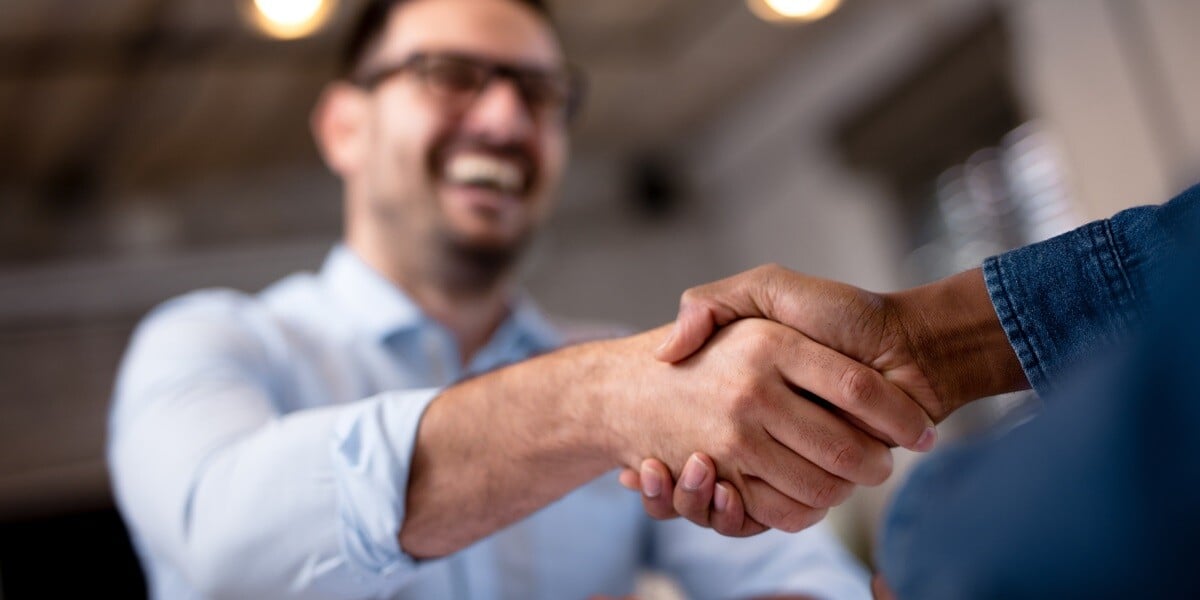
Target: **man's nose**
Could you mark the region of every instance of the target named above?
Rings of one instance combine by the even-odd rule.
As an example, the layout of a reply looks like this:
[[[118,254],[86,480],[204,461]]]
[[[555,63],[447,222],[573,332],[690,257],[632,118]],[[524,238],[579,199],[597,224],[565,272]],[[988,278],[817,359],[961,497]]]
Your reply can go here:
[[[490,82],[480,93],[466,115],[464,124],[471,130],[485,135],[498,141],[510,142],[523,140],[532,134],[534,127],[534,119],[515,82],[505,78],[498,77]]]

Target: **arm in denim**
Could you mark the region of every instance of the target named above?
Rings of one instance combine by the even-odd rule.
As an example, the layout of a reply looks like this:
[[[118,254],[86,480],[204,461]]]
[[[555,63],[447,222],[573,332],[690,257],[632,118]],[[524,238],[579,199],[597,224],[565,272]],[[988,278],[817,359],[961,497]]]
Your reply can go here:
[[[1161,208],[1127,210],[1102,226],[1092,224],[1083,230],[1114,233],[1110,248],[1121,259],[1136,306],[1124,314],[1094,298],[1080,299],[1090,307],[1103,306],[1109,319],[1124,318],[1125,327],[1144,319],[1121,362],[1055,389],[1042,414],[1016,429],[948,448],[919,465],[896,496],[884,524],[878,549],[879,567],[899,599],[1115,597],[1175,598],[1198,597],[1200,584],[1189,568],[1196,533],[1200,526],[1194,507],[1200,502],[1200,458],[1193,445],[1200,414],[1194,378],[1200,363],[1200,321],[1194,302],[1200,291],[1200,229],[1196,207],[1197,187]],[[1098,326],[1080,318],[1076,326]],[[1088,242],[1070,233],[1065,239]]]
[[[1173,250],[1177,224],[1200,209],[1200,186],[1195,186],[1165,205],[1132,208],[1105,220],[1096,221],[1049,240],[990,258],[982,265],[986,284],[998,317],[1032,387],[1044,395],[1068,371],[1083,359],[1126,338],[1137,325],[1154,291],[1151,281]]]

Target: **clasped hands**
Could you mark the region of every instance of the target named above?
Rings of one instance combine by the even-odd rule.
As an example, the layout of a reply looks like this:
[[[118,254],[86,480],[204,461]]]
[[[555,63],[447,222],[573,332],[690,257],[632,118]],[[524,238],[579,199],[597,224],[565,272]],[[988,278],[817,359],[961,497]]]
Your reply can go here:
[[[733,387],[724,394],[735,398],[724,425],[711,425],[714,447],[683,459],[664,439],[661,455],[626,458],[620,481],[630,489],[641,490],[645,511],[654,518],[682,517],[728,536],[750,536],[771,528],[795,532],[818,522],[829,508],[846,500],[856,485],[876,485],[887,479],[892,469],[891,445],[925,452],[935,445],[937,424],[960,402],[915,350],[929,318],[900,295],[875,294],[845,284],[813,278],[772,265],[759,268],[684,292],[676,323],[654,356],[686,372],[699,360],[731,365],[734,375],[711,385]],[[775,381],[743,377],[746,370],[776,375]],[[668,438],[671,423],[659,424]]]

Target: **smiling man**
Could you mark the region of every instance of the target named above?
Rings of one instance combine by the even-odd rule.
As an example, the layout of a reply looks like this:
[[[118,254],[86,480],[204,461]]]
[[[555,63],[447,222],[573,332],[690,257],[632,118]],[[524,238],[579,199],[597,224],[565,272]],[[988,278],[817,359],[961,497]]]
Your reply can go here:
[[[329,85],[313,114],[313,129],[326,162],[344,182],[345,236],[317,274],[294,274],[256,295],[220,290],[199,291],[162,305],[139,326],[120,371],[111,418],[109,456],[117,500],[134,536],[156,597],[582,598],[594,594],[625,595],[643,567],[668,571],[695,599],[794,595],[837,599],[867,596],[863,573],[822,526],[810,527],[858,484],[879,484],[892,469],[886,445],[793,392],[801,386],[851,410],[869,395],[872,413],[856,415],[894,441],[918,446],[929,417],[876,373],[768,320],[738,322],[689,360],[672,366],[653,359],[665,328],[622,339],[582,343],[571,330],[553,326],[515,286],[514,264],[550,212],[567,156],[567,123],[580,98],[542,4],[515,0],[396,0],[371,2],[350,39],[343,76]],[[645,456],[660,457],[689,486],[711,485],[719,476],[714,528],[742,536],[782,528],[742,539],[728,538],[682,521],[652,521],[617,481],[615,467],[634,466]],[[689,459],[695,449],[717,461]]]

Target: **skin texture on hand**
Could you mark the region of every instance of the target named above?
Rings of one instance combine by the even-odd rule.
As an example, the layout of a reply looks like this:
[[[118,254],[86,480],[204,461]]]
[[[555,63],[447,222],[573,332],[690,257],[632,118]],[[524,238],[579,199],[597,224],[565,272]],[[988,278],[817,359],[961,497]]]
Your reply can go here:
[[[670,362],[681,360],[704,345],[716,329],[742,318],[764,318],[790,326],[822,344],[868,366],[905,391],[936,423],[967,402],[986,396],[1028,388],[1028,384],[991,305],[980,269],[974,269],[927,285],[892,294],[877,294],[845,284],[810,277],[770,264],[711,284],[690,289],[683,295],[674,330],[657,351],[658,358]],[[840,406],[902,446],[912,448],[917,444],[903,424],[888,424]]]
[[[707,347],[674,366],[651,359],[651,351],[662,337],[647,336],[639,340],[647,344],[632,351],[638,360],[649,359],[657,369],[643,380],[632,363],[615,368],[623,376],[612,378],[613,431],[633,433],[619,439],[620,464],[636,468],[644,456],[656,456],[680,474],[693,449],[701,449],[711,456],[716,466],[712,471],[740,494],[751,520],[792,532],[816,523],[827,508],[844,501],[855,483],[876,484],[890,475],[891,457],[886,446],[795,393],[795,387],[828,385],[814,380],[829,371],[814,361],[799,361],[793,357],[817,354],[831,361],[838,358],[818,353],[817,344],[787,327],[761,320],[745,320],[722,330]],[[690,445],[693,431],[698,433],[702,447]],[[631,386],[641,394],[633,396],[619,390]]]
[[[846,358],[848,362],[860,363],[897,393],[885,397],[889,402],[877,402],[880,387],[872,376],[861,371],[843,371],[841,385],[857,403],[839,403],[838,399],[813,389],[807,390],[826,400],[884,440],[916,450],[929,450],[936,435],[928,408],[940,405],[939,393],[916,360],[895,305],[884,296],[836,282],[812,278],[772,265],[758,268],[727,279],[687,290],[683,295],[675,328],[656,353],[659,359],[671,362],[679,361],[702,347],[715,331],[742,318],[767,318],[799,331],[818,344]]]
[[[656,353],[664,361],[679,361],[702,347],[715,330],[741,318],[764,317],[796,328],[818,342],[874,369],[884,380],[905,391],[908,407],[917,406],[933,421],[940,421],[963,404],[984,396],[1027,388],[1028,384],[994,312],[979,268],[928,285],[889,295],[876,294],[844,284],[813,278],[771,265],[685,292],[675,328]],[[651,458],[644,460],[637,471],[629,469],[621,474],[621,482],[631,489],[641,489],[647,514],[659,519],[681,516],[727,535],[745,535],[748,531],[738,514],[728,514],[740,505],[736,490],[724,488],[720,481],[705,482],[705,490],[674,484],[664,464]],[[935,439],[932,428],[913,439],[915,420],[905,423],[895,417],[902,411],[887,412],[867,403],[847,404],[833,397],[830,403],[845,417],[880,439],[913,440],[909,448],[921,451],[930,449]],[[700,454],[697,458],[702,463],[710,459]]]
[[[855,484],[877,485],[891,475],[891,454],[885,444],[795,393],[801,386],[834,396],[841,393],[830,373],[866,368],[830,351],[789,327],[761,319],[745,319],[722,329],[705,347],[675,365],[654,359],[652,350],[666,334],[666,327],[631,337],[571,347],[482,375],[448,388],[431,403],[419,425],[410,474],[405,516],[398,538],[403,550],[422,559],[448,554],[526,516],[608,470],[620,466],[637,467],[644,456],[654,456],[680,473],[694,449],[711,457],[704,480],[722,479],[739,517],[742,536],[769,527],[796,532],[821,520],[827,509],[847,499]]]

